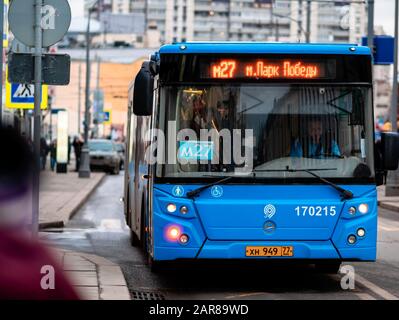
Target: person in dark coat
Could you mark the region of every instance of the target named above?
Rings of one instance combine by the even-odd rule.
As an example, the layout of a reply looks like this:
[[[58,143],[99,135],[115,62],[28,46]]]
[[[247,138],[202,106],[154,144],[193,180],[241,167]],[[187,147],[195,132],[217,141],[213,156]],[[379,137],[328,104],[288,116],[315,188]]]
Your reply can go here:
[[[57,163],[57,139],[56,139],[51,143],[50,150],[51,167],[51,171],[54,171]]]
[[[32,195],[33,174],[35,165],[33,153],[26,141],[14,130],[0,128],[0,149],[10,151],[3,154],[0,158],[0,300],[78,300],[79,296],[65,275],[59,262],[55,259],[50,250],[36,239],[33,239],[31,233],[27,232],[31,222],[30,211]]]
[[[76,172],[78,172],[80,167],[81,152],[82,152],[83,145],[83,141],[77,136],[74,138],[73,145],[72,143],[74,150],[76,162]]]
[[[49,151],[49,147],[45,139],[46,138],[41,137],[40,142],[40,154],[41,166],[41,170],[45,170],[46,168],[46,164]]]
[[[68,165],[70,164],[71,154],[72,145],[71,141],[71,137],[69,135],[68,137]]]

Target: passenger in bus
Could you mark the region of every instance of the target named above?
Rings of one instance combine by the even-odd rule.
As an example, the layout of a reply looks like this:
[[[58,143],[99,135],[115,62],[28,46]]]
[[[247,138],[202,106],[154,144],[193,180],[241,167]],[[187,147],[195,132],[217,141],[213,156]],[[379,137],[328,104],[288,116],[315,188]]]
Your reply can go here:
[[[224,129],[228,129],[231,130],[232,128],[232,123],[231,118],[229,105],[229,101],[219,101],[217,104],[216,122],[218,131],[220,131]]]
[[[203,98],[199,96],[195,96],[193,100],[193,111],[192,128],[199,136],[201,128],[202,129],[211,129],[212,125],[210,120],[209,111],[207,107],[207,105]]]
[[[336,141],[329,135],[325,131],[323,127],[323,122],[318,119],[311,119],[308,124],[307,136],[301,139],[297,139],[292,143],[291,148],[290,156],[293,157],[317,158],[336,157],[341,158],[341,153],[338,145]]]

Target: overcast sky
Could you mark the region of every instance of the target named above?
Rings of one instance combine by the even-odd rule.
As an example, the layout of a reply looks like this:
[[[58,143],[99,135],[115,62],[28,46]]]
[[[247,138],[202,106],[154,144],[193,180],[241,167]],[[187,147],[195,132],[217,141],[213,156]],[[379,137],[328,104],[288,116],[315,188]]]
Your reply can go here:
[[[390,35],[394,35],[394,6],[395,0],[375,0],[375,25],[382,25],[386,33]],[[73,16],[77,17],[83,14],[82,10],[82,6],[83,0],[68,0],[71,4],[73,12]]]
[[[375,3],[375,25],[382,25],[384,28],[386,33],[393,36],[394,34],[394,29],[395,7],[395,0],[376,0]]]

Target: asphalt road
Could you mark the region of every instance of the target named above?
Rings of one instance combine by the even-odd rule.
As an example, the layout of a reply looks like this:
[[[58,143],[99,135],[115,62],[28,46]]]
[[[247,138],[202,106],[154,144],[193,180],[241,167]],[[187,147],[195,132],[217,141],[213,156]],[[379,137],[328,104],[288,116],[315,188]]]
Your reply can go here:
[[[349,299],[360,300],[399,299],[399,213],[380,209],[378,251],[378,261],[374,263],[350,263],[355,272],[355,288],[346,290],[341,289],[341,281],[343,274],[332,275],[318,274],[312,266],[286,265],[240,265],[228,263],[204,263],[193,265],[182,265],[160,274],[153,274],[148,268],[144,254],[139,250],[130,246],[128,229],[124,221],[123,204],[119,201],[122,195],[123,173],[118,176],[108,176],[88,201],[63,230],[51,230],[40,235],[51,244],[67,249],[100,255],[120,265],[127,281],[133,299],[252,299],[315,299]]]

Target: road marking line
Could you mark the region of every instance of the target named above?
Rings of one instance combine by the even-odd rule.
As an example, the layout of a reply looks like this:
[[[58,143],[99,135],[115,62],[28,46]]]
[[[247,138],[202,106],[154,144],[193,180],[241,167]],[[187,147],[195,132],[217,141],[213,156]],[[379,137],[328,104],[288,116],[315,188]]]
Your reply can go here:
[[[355,295],[359,297],[362,300],[375,300],[377,299],[372,296],[366,293],[356,293]]]
[[[361,276],[357,274],[356,274],[355,278],[357,282],[358,282],[376,294],[380,296],[386,300],[399,300],[399,298],[394,295],[390,293],[384,289],[372,283]]]
[[[399,227],[393,226],[389,224],[384,222],[383,224],[381,221],[380,221],[378,225],[379,229],[381,229],[385,231],[393,232],[395,231],[399,231]]]
[[[255,292],[253,293],[248,293],[236,295],[233,295],[225,297],[225,299],[233,299],[247,297],[258,295],[266,294],[266,292]]]
[[[378,220],[379,224],[387,228],[392,228],[398,230],[399,230],[399,223],[396,221],[388,219],[382,218],[380,217]]]
[[[122,225],[121,220],[117,219],[102,219],[100,225],[100,229],[111,230],[122,230]]]
[[[379,224],[379,229],[389,232],[398,232],[399,230],[399,228],[391,228],[380,225]]]

